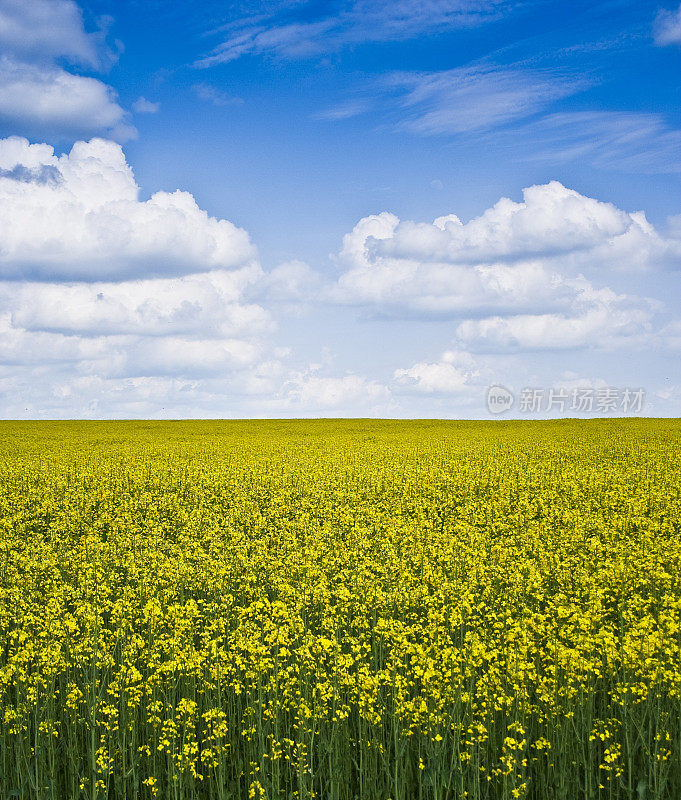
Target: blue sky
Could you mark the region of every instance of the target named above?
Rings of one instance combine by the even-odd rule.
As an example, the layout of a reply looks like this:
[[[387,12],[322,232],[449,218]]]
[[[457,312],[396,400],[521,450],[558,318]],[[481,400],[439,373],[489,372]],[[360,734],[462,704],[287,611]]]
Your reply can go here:
[[[309,416],[487,417],[486,388],[496,383],[510,388],[518,401],[506,415],[524,416],[518,400],[525,387],[574,392],[643,387],[648,415],[678,415],[681,408],[679,273],[681,254],[680,109],[681,9],[676,3],[453,0],[374,2],[79,2],[68,0],[0,0],[0,226],[0,412],[4,417]],[[531,413],[556,416],[556,406]]]

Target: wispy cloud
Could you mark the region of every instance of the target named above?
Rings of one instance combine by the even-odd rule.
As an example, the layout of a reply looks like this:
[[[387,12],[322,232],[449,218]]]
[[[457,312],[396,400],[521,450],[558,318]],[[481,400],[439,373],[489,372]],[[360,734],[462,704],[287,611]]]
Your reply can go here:
[[[133,104],[133,109],[136,113],[149,114],[154,114],[158,112],[161,106],[160,102],[152,102],[141,96]]]
[[[198,66],[208,66],[232,61],[246,55],[268,54],[279,58],[292,59],[303,58],[337,51],[346,46],[373,42],[404,41],[425,34],[435,35],[454,29],[473,26],[497,17],[502,7],[506,15],[520,2],[504,2],[497,0],[354,0],[333,13],[314,18],[304,18],[301,14],[310,12],[305,4],[285,4],[278,14],[254,16],[229,25],[223,30],[228,34],[221,43],[197,62]]]
[[[672,127],[661,113],[600,110],[559,111],[559,101],[588,89],[595,84],[595,79],[582,76],[574,70],[528,66],[524,61],[504,65],[482,62],[450,70],[435,72],[407,72],[391,73],[365,88],[366,95],[334,106],[318,114],[319,119],[343,119],[375,108],[392,120],[397,129],[424,136],[475,136],[476,144],[503,145],[522,153],[522,158],[551,161],[558,163],[581,160],[601,169],[650,174],[680,173],[681,131]]]
[[[593,82],[588,79],[547,69],[526,68],[521,65],[499,66],[491,64],[479,64],[440,72],[394,73],[386,78],[385,85],[397,92],[405,92],[400,100],[402,107],[407,110],[406,118],[399,123],[399,127],[416,133],[430,135],[459,133],[492,129],[530,116],[545,110],[553,102],[574,94],[588,87]]]
[[[672,128],[661,114],[634,112],[603,111],[557,112],[520,129],[517,134],[524,141],[531,139],[535,144],[535,158],[556,161],[585,160],[600,168],[649,174],[681,172],[678,154],[681,150],[681,131]]]
[[[371,108],[371,102],[368,98],[364,99],[352,100],[330,107],[319,112],[314,116],[319,119],[334,121],[338,121],[348,119],[365,113]]]
[[[242,98],[230,95],[214,86],[202,82],[196,84],[192,87],[194,92],[199,99],[205,102],[210,103],[216,106],[236,106],[241,105],[245,102]]]
[[[676,11],[672,11],[663,9],[657,15],[654,27],[654,36],[656,44],[663,46],[676,44],[681,46],[681,4]]]

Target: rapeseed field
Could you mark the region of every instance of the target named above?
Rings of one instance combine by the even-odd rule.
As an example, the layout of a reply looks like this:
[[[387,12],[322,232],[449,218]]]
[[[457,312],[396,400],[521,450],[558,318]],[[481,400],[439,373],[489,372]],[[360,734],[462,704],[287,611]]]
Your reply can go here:
[[[679,799],[681,789],[681,422],[668,420],[610,420],[543,422],[343,421],[0,423],[0,797],[41,800],[234,799],[360,800]]]

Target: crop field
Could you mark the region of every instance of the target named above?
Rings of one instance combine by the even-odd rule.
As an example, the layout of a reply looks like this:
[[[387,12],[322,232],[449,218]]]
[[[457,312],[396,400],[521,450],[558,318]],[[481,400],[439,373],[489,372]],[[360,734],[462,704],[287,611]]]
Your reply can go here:
[[[677,800],[681,795],[681,421],[632,419],[546,422],[321,421],[0,423],[0,797],[39,800],[236,799],[403,800],[613,800]]]

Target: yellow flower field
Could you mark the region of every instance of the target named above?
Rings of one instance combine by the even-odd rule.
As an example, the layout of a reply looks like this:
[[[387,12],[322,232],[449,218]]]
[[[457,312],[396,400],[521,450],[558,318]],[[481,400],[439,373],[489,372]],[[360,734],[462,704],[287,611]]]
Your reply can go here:
[[[370,800],[655,799],[681,798],[681,422],[668,420],[617,420],[542,422],[345,421],[0,423],[0,797],[41,800],[169,798]]]

